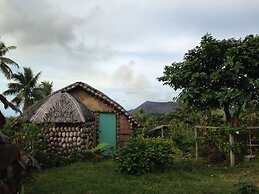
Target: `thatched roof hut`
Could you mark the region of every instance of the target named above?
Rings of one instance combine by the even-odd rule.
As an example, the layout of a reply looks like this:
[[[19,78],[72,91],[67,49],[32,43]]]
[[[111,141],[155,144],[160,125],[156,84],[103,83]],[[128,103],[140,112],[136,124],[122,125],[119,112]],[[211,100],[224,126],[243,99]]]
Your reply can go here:
[[[55,123],[58,130],[54,129],[54,131],[60,131],[62,136],[62,130],[68,130],[70,126],[70,132],[77,132],[75,127],[82,131],[89,131],[89,137],[85,137],[84,140],[90,142],[92,147],[100,143],[107,143],[112,146],[119,145],[123,145],[133,134],[133,128],[138,127],[138,123],[134,119],[123,107],[103,93],[92,87],[82,82],[77,82],[55,92],[31,106],[23,113],[22,118],[28,121],[36,123]],[[72,147],[69,145],[64,146],[58,141],[62,141],[62,137],[59,138],[59,132],[57,132],[56,144],[52,143],[63,147]],[[81,141],[81,145],[87,149],[90,145],[85,145]],[[68,137],[66,133],[64,136],[66,143]],[[78,135],[73,138],[79,140]],[[53,130],[47,130],[46,133],[48,133]],[[86,125],[87,130],[84,129]]]

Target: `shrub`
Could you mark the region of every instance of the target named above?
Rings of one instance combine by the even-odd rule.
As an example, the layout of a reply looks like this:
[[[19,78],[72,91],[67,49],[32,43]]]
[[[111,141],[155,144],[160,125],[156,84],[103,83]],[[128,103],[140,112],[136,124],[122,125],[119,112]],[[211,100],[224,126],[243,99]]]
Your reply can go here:
[[[104,158],[103,152],[107,152],[109,157],[110,152],[110,148],[109,148],[108,144],[104,143],[101,143],[97,145],[97,146],[90,149],[85,152],[84,157],[84,158],[89,160],[93,162],[93,163],[98,162],[103,160]]]
[[[154,172],[159,170],[163,170],[169,166],[173,163],[173,157],[176,152],[176,150],[172,142],[172,141],[166,139],[160,138],[146,138],[139,136],[129,140],[126,146],[117,149],[114,154],[115,170],[120,173],[125,173],[132,174],[136,175],[150,172]]]
[[[28,154],[34,157],[44,168],[49,167],[57,166],[61,166],[72,163],[78,160],[79,156],[76,150],[73,151],[70,156],[65,156],[59,155],[53,152],[44,152],[47,148],[46,138],[40,139],[39,136],[40,130],[43,128],[48,128],[52,126],[52,124],[48,124],[40,125],[33,123],[26,122],[21,120],[18,120],[14,118],[9,118],[3,128],[3,132],[9,136],[11,142],[17,145],[24,157]],[[26,164],[28,169],[29,165],[30,164]]]
[[[2,130],[4,134],[5,134],[10,138],[10,142],[16,144],[19,149],[24,154],[29,154],[34,155],[35,152],[38,151],[39,147],[39,140],[38,135],[40,131],[40,126],[34,123],[26,123],[28,122],[19,121],[12,117],[8,119]]]
[[[78,154],[76,150],[74,150],[71,155],[67,156],[59,155],[54,153],[48,152],[37,152],[35,157],[41,164],[43,168],[47,168],[54,167],[64,166],[75,162],[80,160],[81,159]]]
[[[259,194],[259,189],[257,189],[257,188],[254,184],[243,182],[240,183],[236,185],[237,189],[237,193],[240,194]]]

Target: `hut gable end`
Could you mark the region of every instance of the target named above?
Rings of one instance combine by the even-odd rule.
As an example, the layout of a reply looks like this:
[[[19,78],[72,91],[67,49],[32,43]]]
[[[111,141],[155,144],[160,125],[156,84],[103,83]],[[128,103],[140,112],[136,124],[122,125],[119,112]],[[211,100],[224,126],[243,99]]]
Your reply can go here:
[[[86,122],[86,118],[91,121],[91,115],[90,111],[86,110],[85,111],[86,107],[82,105],[74,98],[69,94],[65,92],[64,93],[60,92],[58,92],[50,97],[47,101],[40,106],[36,112],[31,118],[30,120],[31,122],[40,123],[46,122],[65,123],[81,123]]]
[[[68,92],[73,96],[73,97],[77,99],[90,109],[91,111],[96,112],[111,112],[113,109],[107,102],[102,100],[102,99],[97,98],[91,94],[90,94],[86,91],[85,91],[80,88],[76,88]]]

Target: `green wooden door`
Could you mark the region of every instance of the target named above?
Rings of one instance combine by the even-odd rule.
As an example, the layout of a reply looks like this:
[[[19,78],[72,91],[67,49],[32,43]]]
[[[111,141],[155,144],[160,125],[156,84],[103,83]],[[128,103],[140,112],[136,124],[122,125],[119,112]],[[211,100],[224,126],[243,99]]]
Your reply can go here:
[[[105,143],[109,145],[109,147],[115,147],[116,145],[116,114],[112,113],[100,113],[99,116],[99,143]]]

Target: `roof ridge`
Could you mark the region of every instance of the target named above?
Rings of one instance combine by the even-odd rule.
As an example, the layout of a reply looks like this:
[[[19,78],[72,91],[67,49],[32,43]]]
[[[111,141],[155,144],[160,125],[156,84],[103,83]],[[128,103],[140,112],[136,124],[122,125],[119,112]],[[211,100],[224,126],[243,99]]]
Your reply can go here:
[[[42,111],[42,109],[38,109],[36,112],[30,119],[31,122],[35,120]],[[41,106],[46,103],[48,103],[51,99],[55,97],[55,95],[51,95],[46,101],[47,102],[44,102]]]
[[[85,123],[86,119],[84,117],[81,109],[78,101],[71,95],[66,92],[64,94],[68,96],[68,98],[70,98],[78,110],[79,116],[81,117],[82,121],[84,121]]]

